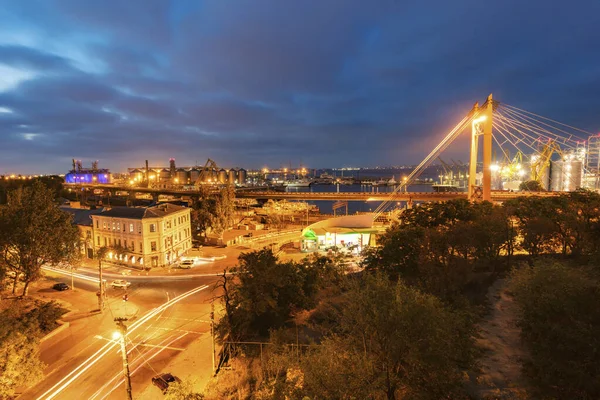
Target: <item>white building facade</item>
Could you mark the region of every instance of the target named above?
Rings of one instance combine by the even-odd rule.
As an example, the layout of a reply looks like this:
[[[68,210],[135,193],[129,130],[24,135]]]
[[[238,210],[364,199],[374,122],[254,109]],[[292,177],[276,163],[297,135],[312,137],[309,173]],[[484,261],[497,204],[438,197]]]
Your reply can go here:
[[[106,247],[110,249],[106,259],[135,267],[151,267],[167,266],[173,263],[192,247],[191,223],[190,216],[192,210],[186,207],[165,203],[151,207],[117,207],[93,216],[92,217],[93,234],[95,253],[99,248]]]

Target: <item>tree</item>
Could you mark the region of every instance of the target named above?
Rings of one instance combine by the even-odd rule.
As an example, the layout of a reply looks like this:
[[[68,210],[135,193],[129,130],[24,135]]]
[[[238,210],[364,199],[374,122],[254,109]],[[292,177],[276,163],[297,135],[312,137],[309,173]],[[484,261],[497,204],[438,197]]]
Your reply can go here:
[[[380,271],[387,274],[390,278],[395,280],[401,277],[405,279],[415,279],[418,275],[418,268],[424,240],[426,232],[424,228],[417,226],[393,226],[380,238],[378,247],[370,247],[365,250],[363,262],[363,266],[369,271]]]
[[[227,229],[231,227],[233,222],[233,215],[235,208],[234,199],[235,201],[235,192],[233,186],[229,185],[224,188],[220,189],[219,194],[217,197],[214,212],[212,219],[212,225],[216,232],[220,235]]]
[[[44,364],[39,359],[39,352],[38,339],[34,337],[26,335],[20,332],[14,332],[10,335],[0,340],[0,399],[13,398],[16,389],[21,386],[32,385],[40,381],[43,377]]]
[[[224,279],[227,289],[224,301],[227,317],[220,320],[217,326],[217,332],[222,341],[226,338],[237,340],[268,337],[269,331],[283,326],[288,322],[295,311],[307,309],[314,306],[316,293],[319,287],[318,278],[323,267],[319,265],[305,264],[300,264],[293,262],[280,262],[271,250],[264,249],[256,252],[242,253],[239,257],[239,266],[231,270],[235,275],[235,280]]]
[[[574,268],[558,262],[548,263],[538,261],[534,266],[521,268],[512,272],[510,288],[520,309],[518,323],[521,329],[521,336],[525,345],[529,351],[530,357],[524,361],[524,371],[538,389],[537,398],[578,399],[600,399],[600,318],[600,286],[597,276],[579,268]]]
[[[41,267],[46,264],[57,264],[63,262],[68,262],[78,256],[78,243],[80,239],[78,230],[71,222],[71,216],[63,212],[53,203],[53,193],[40,182],[36,182],[30,187],[20,188],[9,193],[7,205],[0,209],[0,258],[3,264],[16,274],[13,285],[13,293],[16,289],[17,279],[21,273],[24,284],[23,295],[27,296],[29,284],[41,277]]]
[[[463,371],[473,366],[474,354],[473,335],[474,329],[470,320],[463,314],[449,310],[436,298],[408,286],[401,281],[394,283],[381,275],[365,277],[364,282],[357,282],[354,287],[347,295],[339,316],[340,333],[331,337],[312,349],[305,360],[301,362],[307,394],[320,397],[323,392],[332,398],[369,398],[383,395],[389,399],[402,398],[466,398],[462,389]]]
[[[215,213],[215,209],[216,201],[213,199],[202,199],[195,203],[194,204],[193,209],[191,213],[191,224],[194,234],[203,235],[206,237],[207,231],[213,227],[213,217]]]
[[[538,192],[545,191],[545,190],[540,182],[536,180],[528,180],[530,181],[525,181],[520,184],[519,186],[519,190],[524,191],[531,191]]]
[[[0,313],[0,399],[12,398],[17,388],[23,386],[30,386],[35,384],[43,378],[44,365],[39,358],[39,339],[43,336],[57,327],[57,320],[67,311],[54,302],[45,302],[37,301],[32,303],[19,301],[14,301],[11,305]]]

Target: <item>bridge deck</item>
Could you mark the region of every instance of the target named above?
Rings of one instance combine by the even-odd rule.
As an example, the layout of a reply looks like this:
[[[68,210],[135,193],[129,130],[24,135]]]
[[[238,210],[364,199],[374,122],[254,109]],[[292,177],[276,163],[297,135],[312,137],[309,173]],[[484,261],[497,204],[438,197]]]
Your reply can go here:
[[[260,199],[314,201],[322,200],[327,201],[385,201],[391,199],[391,193],[354,192],[289,192],[267,191],[236,191],[236,197],[241,198],[249,198]],[[196,190],[185,190],[142,188],[133,188],[125,186],[120,186],[101,184],[67,184],[65,186],[128,192],[171,195],[176,196],[186,196],[193,197],[201,194]],[[467,192],[445,192],[441,193],[433,192],[401,192],[393,195],[393,201],[445,201],[455,199],[467,199]],[[560,192],[522,192],[492,191],[492,201],[504,201],[518,197],[527,196],[542,196],[546,197],[558,195]]]

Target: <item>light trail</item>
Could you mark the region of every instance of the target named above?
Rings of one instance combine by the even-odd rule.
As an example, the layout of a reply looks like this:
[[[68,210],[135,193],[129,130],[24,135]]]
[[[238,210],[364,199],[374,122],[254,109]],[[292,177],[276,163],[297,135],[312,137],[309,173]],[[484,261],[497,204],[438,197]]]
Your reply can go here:
[[[101,395],[103,391],[109,387],[112,383],[119,379],[119,377],[122,377],[122,373],[120,372],[107,382],[90,397],[89,400],[92,400]],[[143,360],[143,354],[138,348],[139,355],[130,362],[131,367],[139,361],[141,360],[141,364],[133,370],[130,374],[131,377],[143,364],[145,360]],[[162,340],[158,345],[162,345],[167,342],[165,346],[167,346],[171,344],[175,341],[186,335],[184,334],[178,337],[174,340],[168,341],[174,336],[170,336]],[[118,386],[124,382],[122,379],[121,381],[113,385],[109,392],[102,398],[104,398],[114,391]],[[135,345],[128,350],[128,356],[139,345]],[[154,350],[152,349],[145,352],[148,353]],[[151,360],[154,356],[150,358]]]
[[[133,376],[138,370],[155,357],[167,348],[173,343],[187,335],[187,333],[185,333],[172,340],[162,347],[159,351],[155,352],[152,356],[147,359],[144,356],[144,354],[140,352],[140,355],[133,361],[135,362],[141,359],[141,363],[131,372],[130,376]],[[104,400],[115,390],[124,383],[123,377],[118,383],[114,385],[112,389],[99,400]],[[120,373],[114,376],[111,382],[117,379],[123,375]],[[94,399],[97,395],[96,393],[90,400]],[[164,342],[172,337],[169,337],[162,342]],[[149,353],[149,351],[145,353]]]
[[[71,277],[72,276],[83,280],[90,281],[95,283],[99,283],[99,279],[98,278],[94,278],[84,274],[68,272],[68,271],[62,269],[51,267],[47,267],[43,266],[42,269],[64,275],[65,276]],[[102,281],[106,282],[106,279]]]
[[[107,343],[100,349],[90,357],[83,362],[52,387],[36,399],[40,399],[50,400],[54,398],[105,355],[117,346],[117,343]],[[209,287],[208,285],[203,285],[182,294],[174,298],[160,306],[152,310],[131,325],[128,330],[127,335],[133,332],[143,324],[158,314],[180,301]]]

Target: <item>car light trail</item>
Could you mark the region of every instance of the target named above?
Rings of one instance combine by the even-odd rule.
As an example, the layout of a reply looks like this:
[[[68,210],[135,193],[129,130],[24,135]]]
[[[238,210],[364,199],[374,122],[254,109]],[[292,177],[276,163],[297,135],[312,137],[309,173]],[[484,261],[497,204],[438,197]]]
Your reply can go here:
[[[97,278],[90,277],[90,276],[78,273],[74,273],[66,271],[62,269],[50,267],[42,267],[42,269],[60,274],[70,277],[72,276],[76,278],[96,283],[96,284],[99,283],[99,279]],[[106,279],[102,281],[106,282]]]
[[[46,392],[36,399],[50,400],[54,398],[111,350],[119,344],[115,342],[106,344],[90,357],[83,362]],[[182,294],[174,298],[160,306],[150,311],[140,319],[136,321],[129,327],[127,336],[143,324],[158,314],[180,301],[209,287],[208,285],[203,285]]]
[[[169,347],[173,343],[187,335],[187,333],[185,333],[172,340],[165,345],[158,351],[153,354],[147,360],[141,352],[139,356],[133,360],[132,364],[141,359],[141,362],[130,374],[132,377],[143,365],[151,360],[163,351]],[[124,379],[122,379],[122,373],[117,373],[113,378],[93,395],[89,400],[92,400],[99,396],[104,389],[117,379],[121,378],[121,380],[112,387],[100,400],[104,400],[115,390],[124,383]],[[160,343],[163,343],[172,337],[168,337]],[[150,351],[146,352],[149,353]]]

